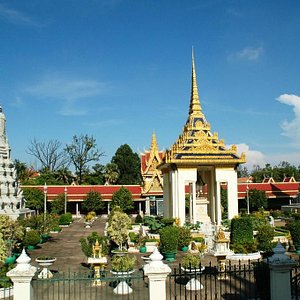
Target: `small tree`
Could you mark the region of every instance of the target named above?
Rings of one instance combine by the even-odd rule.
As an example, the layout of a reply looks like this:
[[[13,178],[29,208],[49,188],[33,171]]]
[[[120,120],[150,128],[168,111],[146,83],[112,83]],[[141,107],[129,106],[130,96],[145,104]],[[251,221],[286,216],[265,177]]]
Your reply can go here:
[[[26,207],[32,209],[36,210],[38,214],[44,207],[44,193],[40,190],[36,188],[25,188],[23,189],[23,193],[26,203]]]
[[[102,209],[104,205],[101,194],[99,192],[90,190],[92,191],[90,191],[88,192],[83,202],[83,208],[89,212],[92,211],[96,211]]]
[[[248,193],[250,207],[255,210],[257,210],[261,208],[266,208],[268,204],[267,201],[267,197],[265,191],[263,191],[255,189],[250,189]]]
[[[127,189],[122,186],[121,188],[112,195],[111,207],[119,206],[123,211],[127,211],[133,208],[133,198],[131,192]]]
[[[56,214],[60,214],[64,212],[65,204],[65,195],[63,194],[59,194],[51,203],[51,212]]]
[[[13,255],[12,254],[13,249],[20,243],[22,238],[24,234],[23,228],[18,222],[13,220],[9,217],[4,215],[0,215],[0,227],[1,237],[3,241],[3,243],[1,242],[2,247],[3,247],[2,251],[4,251],[6,255],[6,257]]]
[[[119,250],[122,250],[124,245],[126,242],[128,238],[128,229],[131,224],[131,220],[127,214],[123,212],[117,211],[115,211],[111,217],[110,220],[107,230],[108,235],[113,242],[118,246]]]

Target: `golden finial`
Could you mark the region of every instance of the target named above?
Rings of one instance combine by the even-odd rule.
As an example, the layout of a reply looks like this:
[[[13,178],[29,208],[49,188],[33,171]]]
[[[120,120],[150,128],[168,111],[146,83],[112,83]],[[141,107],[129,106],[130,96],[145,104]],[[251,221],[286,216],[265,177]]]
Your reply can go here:
[[[152,138],[151,142],[150,151],[152,150],[153,151],[157,151],[158,149],[157,141],[155,132],[152,133]]]
[[[191,94],[190,107],[189,114],[192,115],[196,114],[201,113],[201,109],[199,97],[198,92],[196,76],[195,64],[194,57],[194,50],[192,46],[192,79]]]

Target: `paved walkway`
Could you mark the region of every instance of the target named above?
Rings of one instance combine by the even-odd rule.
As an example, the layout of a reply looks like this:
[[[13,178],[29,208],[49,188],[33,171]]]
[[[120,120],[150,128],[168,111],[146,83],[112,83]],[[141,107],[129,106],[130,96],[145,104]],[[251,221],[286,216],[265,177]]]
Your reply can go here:
[[[31,264],[37,266],[39,265],[35,262],[35,258],[42,255],[52,256],[56,257],[56,261],[50,269],[56,269],[62,271],[78,271],[81,266],[87,263],[87,259],[81,250],[81,246],[79,241],[81,237],[86,237],[95,231],[103,235],[106,219],[102,218],[99,218],[94,222],[92,227],[88,229],[84,227],[84,220],[82,217],[81,219],[77,219],[72,223],[70,227],[65,228],[64,227],[60,233],[51,233],[51,238],[48,242],[39,245],[37,249],[31,251],[27,250],[27,252],[32,259]]]
[[[35,261],[36,257],[43,255],[56,257],[56,262],[51,267],[53,270],[77,272],[81,267],[87,267],[87,259],[81,250],[81,246],[79,241],[81,237],[86,237],[95,231],[100,234],[104,233],[106,218],[100,217],[94,222],[92,227],[88,229],[84,227],[84,220],[83,218],[75,220],[70,227],[63,228],[61,232],[51,234],[51,238],[48,242],[39,245],[37,249],[31,251],[27,250],[27,252],[32,259],[31,264],[37,266],[39,265]],[[178,267],[178,265],[185,254],[179,251],[174,262],[168,264],[172,267]],[[209,265],[210,261],[214,266],[216,263],[216,258],[210,255],[206,255],[203,260],[203,265]],[[141,257],[146,254],[136,253],[137,261],[137,267],[140,268],[145,264]]]

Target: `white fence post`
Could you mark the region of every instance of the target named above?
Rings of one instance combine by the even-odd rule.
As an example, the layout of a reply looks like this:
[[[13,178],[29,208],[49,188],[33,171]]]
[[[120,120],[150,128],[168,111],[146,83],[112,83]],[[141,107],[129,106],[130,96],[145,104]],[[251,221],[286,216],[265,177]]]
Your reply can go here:
[[[271,300],[280,300],[284,299],[287,300],[291,299],[290,270],[296,265],[295,261],[291,259],[285,254],[285,250],[279,241],[277,245],[273,250],[274,253],[269,260],[270,276]]]
[[[7,271],[7,276],[10,277],[13,282],[14,286],[14,291],[13,289],[14,296],[14,300],[32,300],[33,298],[33,291],[32,287],[31,282],[32,279],[35,274],[37,268],[28,263],[32,260],[31,259],[26,253],[24,248],[21,254],[17,260],[17,266],[13,269],[8,272]]]
[[[159,252],[157,248],[155,248],[153,253],[150,256],[150,262],[144,266],[144,272],[147,277],[148,275],[149,281],[149,300],[166,300],[166,279],[168,275],[171,271],[170,267],[162,262],[163,257]]]

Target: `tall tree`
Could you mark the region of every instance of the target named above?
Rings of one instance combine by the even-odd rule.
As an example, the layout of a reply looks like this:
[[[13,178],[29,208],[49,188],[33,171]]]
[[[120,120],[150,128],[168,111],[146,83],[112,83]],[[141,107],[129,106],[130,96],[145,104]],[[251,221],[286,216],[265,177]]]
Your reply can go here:
[[[119,176],[116,182],[116,184],[124,185],[141,184],[142,178],[141,179],[140,164],[140,159],[138,155],[138,154],[133,152],[129,145],[125,144],[120,146],[117,150],[115,154],[112,158],[111,162],[117,165],[118,167],[119,172]]]
[[[96,148],[96,140],[92,136],[84,135],[74,135],[73,138],[72,143],[66,146],[65,150],[69,157],[75,168],[76,173],[78,177],[78,184],[82,184],[84,172],[88,169],[88,163],[95,161],[99,161],[100,157],[104,155],[104,153]]]
[[[117,206],[121,208],[122,211],[127,211],[133,208],[133,198],[131,192],[127,189],[122,186],[118,191],[114,192],[112,196],[111,207],[113,208]]]
[[[43,169],[52,172],[68,164],[68,159],[64,152],[61,148],[62,144],[57,140],[50,140],[46,142],[42,142],[38,141],[34,138],[30,143],[26,151],[29,154],[35,157],[39,161],[41,165],[41,169]]]

